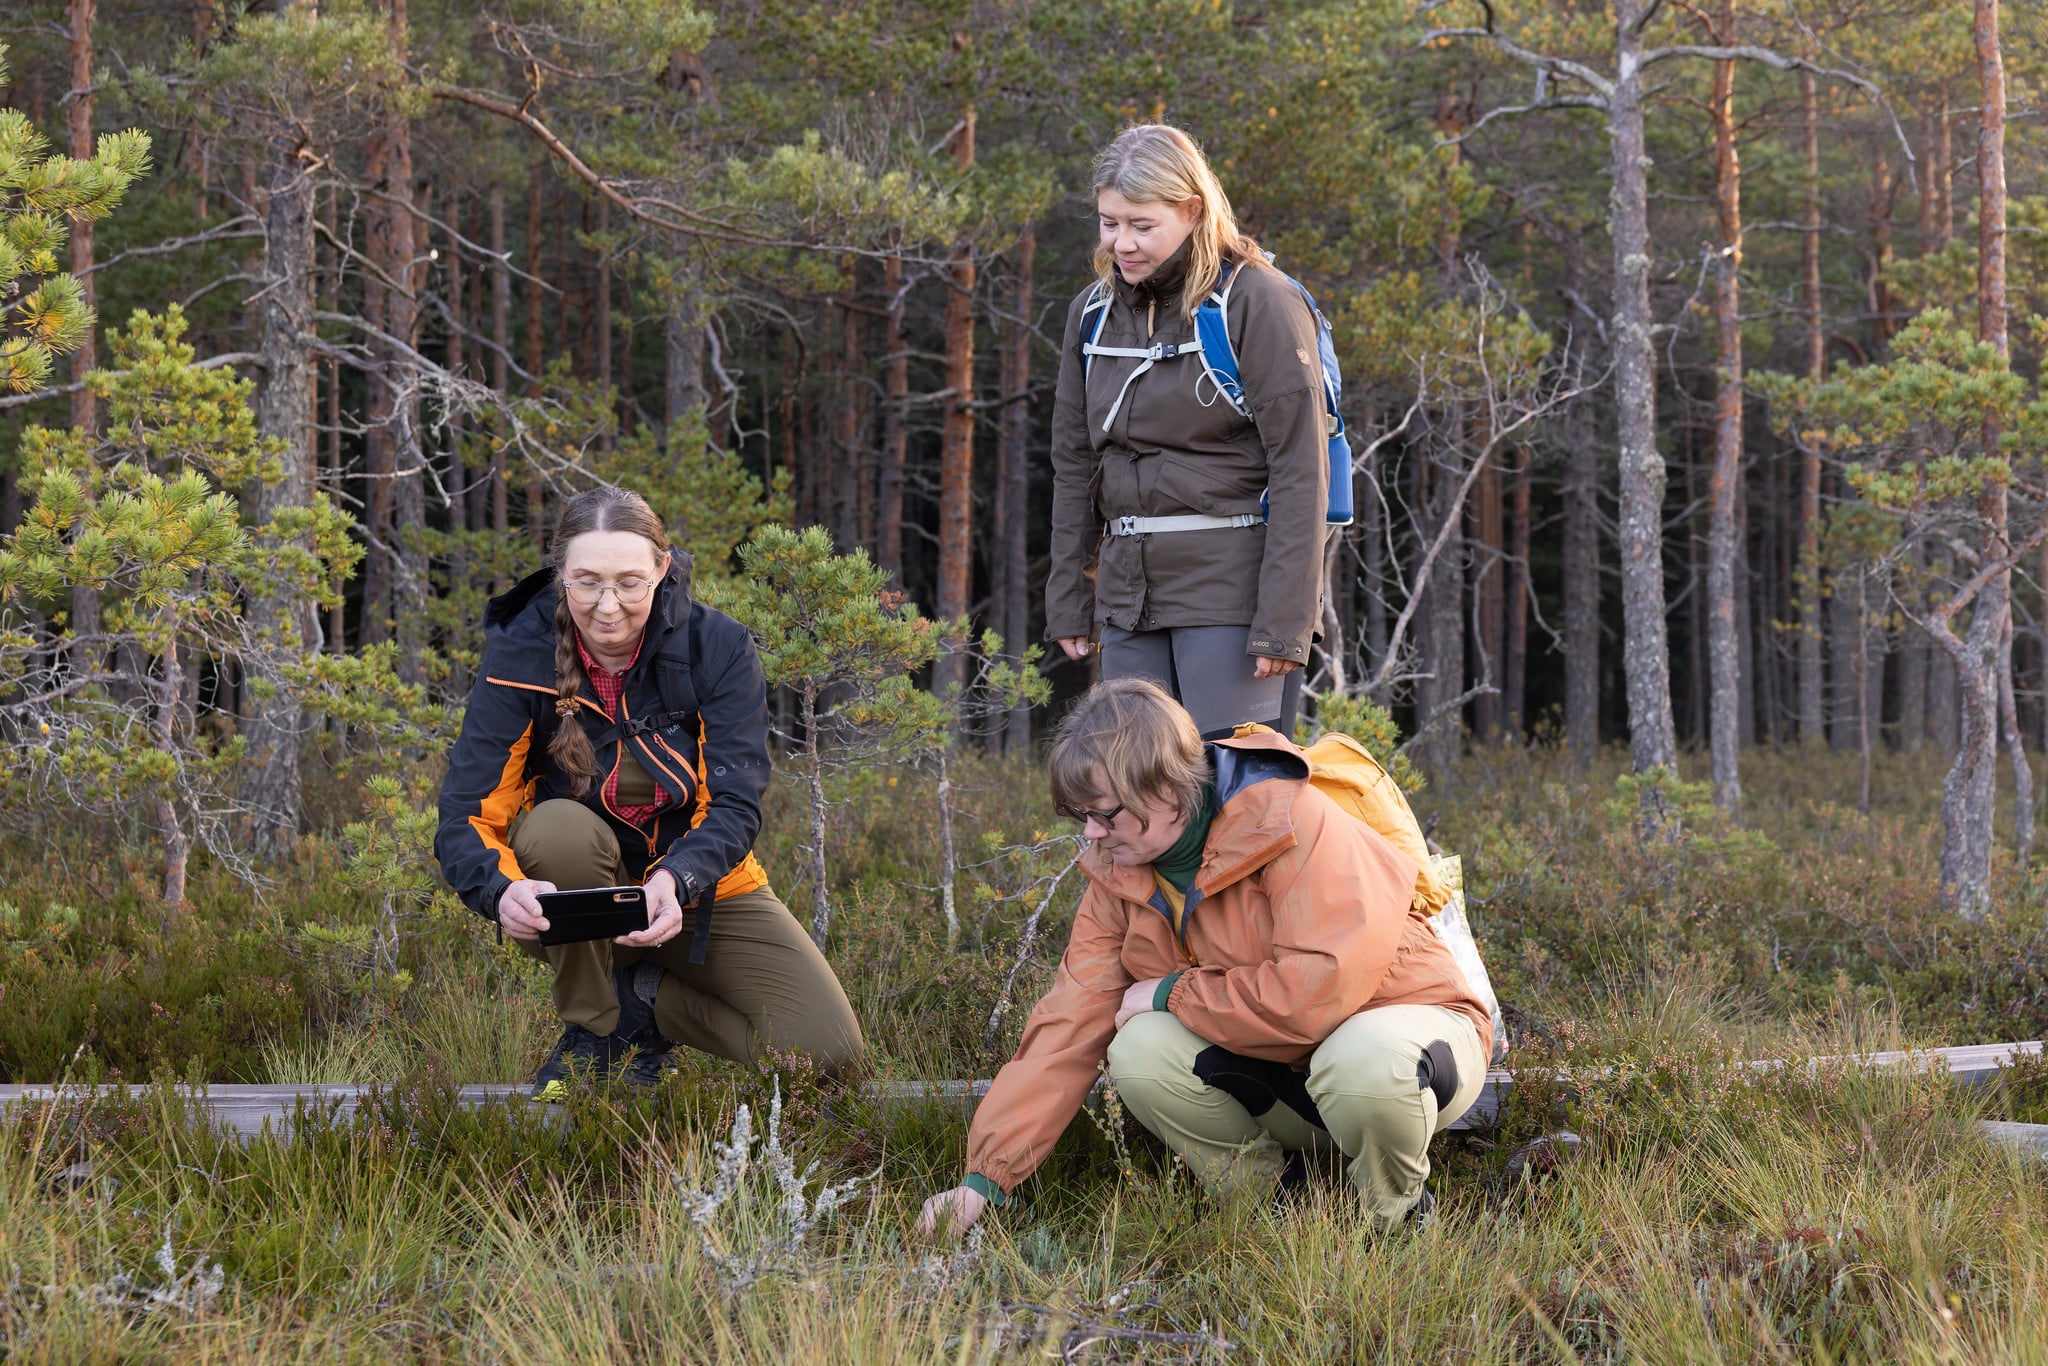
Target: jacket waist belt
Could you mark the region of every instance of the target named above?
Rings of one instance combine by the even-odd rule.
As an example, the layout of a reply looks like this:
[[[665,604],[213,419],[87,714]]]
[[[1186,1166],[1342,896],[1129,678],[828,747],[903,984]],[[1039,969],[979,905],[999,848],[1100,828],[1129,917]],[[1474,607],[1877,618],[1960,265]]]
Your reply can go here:
[[[1163,516],[1125,516],[1112,519],[1105,524],[1104,534],[1110,536],[1127,536],[1197,530],[1246,528],[1266,524],[1266,516],[1262,513],[1246,513],[1226,516],[1195,514]]]

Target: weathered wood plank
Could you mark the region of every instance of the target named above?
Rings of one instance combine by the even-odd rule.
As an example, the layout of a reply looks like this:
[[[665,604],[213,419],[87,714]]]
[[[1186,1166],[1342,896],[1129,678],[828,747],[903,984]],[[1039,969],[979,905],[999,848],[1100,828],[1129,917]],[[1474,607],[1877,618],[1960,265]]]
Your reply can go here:
[[[283,1134],[302,1106],[314,1109],[331,1106],[343,1120],[351,1116],[374,1088],[362,1086],[278,1086],[223,1084],[198,1088],[177,1087],[178,1095],[199,1101],[218,1124],[239,1137],[255,1137],[268,1125]],[[2043,1043],[2035,1041],[1807,1059],[1801,1064],[1814,1072],[1832,1066],[1944,1068],[1960,1082],[1978,1084],[2021,1057],[2039,1056]],[[931,1102],[969,1115],[992,1083],[985,1079],[877,1082],[868,1094],[886,1103]],[[1512,1073],[1493,1071],[1473,1108],[1450,1127],[1457,1129],[1483,1128],[1492,1123],[1514,1081]],[[78,1097],[86,1088],[30,1084],[0,1085],[0,1119],[19,1103]],[[466,1085],[457,1089],[457,1103],[464,1107],[527,1103],[523,1084]],[[1783,1068],[1783,1060],[1760,1060],[1747,1065],[1759,1071]],[[125,1086],[130,1097],[154,1091],[153,1086]],[[2000,1132],[2041,1127],[2006,1125]]]

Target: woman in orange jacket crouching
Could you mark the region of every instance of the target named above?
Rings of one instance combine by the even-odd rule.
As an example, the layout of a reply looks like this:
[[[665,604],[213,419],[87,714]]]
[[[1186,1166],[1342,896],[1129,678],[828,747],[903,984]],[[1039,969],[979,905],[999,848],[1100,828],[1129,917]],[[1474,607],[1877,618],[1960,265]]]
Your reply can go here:
[[[1346,1156],[1348,1176],[1370,1213],[1385,1224],[1429,1213],[1427,1143],[1479,1098],[1491,1045],[1490,1016],[1421,912],[1413,910],[1414,861],[1311,785],[1302,751],[1272,732],[1204,744],[1187,712],[1159,687],[1140,678],[1102,682],[1064,720],[1049,756],[1054,800],[1091,842],[1080,862],[1090,879],[1053,987],[1032,1011],[1015,1058],[1000,1071],[971,1124],[964,1182],[926,1201],[921,1226],[966,1228],[991,1204],[1002,1205],[1043,1160],[1086,1098],[1104,1058],[1121,1099],[1213,1191],[1273,1187],[1303,1170],[1299,1154],[1332,1144]]]

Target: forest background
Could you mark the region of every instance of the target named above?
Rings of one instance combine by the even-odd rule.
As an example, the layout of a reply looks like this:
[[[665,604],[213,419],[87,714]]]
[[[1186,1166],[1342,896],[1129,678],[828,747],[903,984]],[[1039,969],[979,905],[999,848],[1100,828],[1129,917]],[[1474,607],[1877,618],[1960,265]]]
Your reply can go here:
[[[836,1332],[874,1353],[1002,1353],[1079,1332],[1093,1351],[1212,1358],[1237,1345],[1601,1358],[1660,1341],[1881,1356],[2023,1346],[2044,1189],[1970,1138],[1976,1115],[2034,1116],[2038,1076],[1986,1096],[1844,1075],[1731,1088],[1726,1060],[2040,1036],[2048,1009],[2035,812],[2048,713],[2048,417],[2039,389],[2048,197],[2038,119],[2048,11],[1998,0],[1233,3],[667,4],[649,0],[224,4],[20,0],[0,22],[0,648],[1,1076],[391,1084],[403,1098],[314,1145],[186,1150],[168,1100],[9,1125],[3,1339],[157,1351],[165,1321],[238,1353],[269,1334],[452,1353],[465,1335],[517,1354],[814,1352]],[[560,1131],[445,1113],[450,1082],[516,1080],[546,1047],[545,987],[438,889],[427,852],[438,771],[476,664],[483,601],[537,565],[563,498],[601,481],[644,491],[697,559],[698,590],[762,639],[784,757],[762,852],[852,990],[885,1077],[988,1075],[1047,977],[1081,878],[1031,768],[1032,743],[1089,671],[1038,655],[1050,496],[1046,443],[1064,306],[1090,277],[1089,155],[1127,122],[1181,124],[1207,147],[1246,227],[1321,300],[1344,364],[1357,520],[1333,537],[1306,723],[1365,735],[1454,852],[1530,1078],[1497,1132],[1441,1155],[1472,1237],[1405,1250],[1365,1240],[1333,1198],[1298,1239],[1243,1211],[1190,1242],[1186,1183],[1110,1109],[1041,1178],[1037,1215],[950,1260],[903,1253],[898,1205],[958,1165],[957,1122],[865,1111],[780,1136],[850,1181],[876,1170],[862,1229],[777,1225],[772,1186],[695,1190],[721,1157],[699,1139],[763,1108],[765,1081],[697,1060],[655,1110],[598,1097]],[[1508,1154],[1567,1119],[1591,1155],[1541,1187]],[[278,1208],[332,1212],[337,1250],[277,1241]],[[1354,1270],[1336,1308],[1300,1279],[1335,1260]],[[514,1179],[535,1154],[586,1159],[581,1176]],[[839,1318],[753,1284],[828,1285]],[[224,1258],[227,1281],[172,1256],[173,1236]],[[401,1159],[427,1116],[441,1126],[424,1169]],[[1385,1296],[1418,1275],[1440,1292],[1390,1311]],[[348,1246],[414,1276],[397,1295]],[[349,1169],[394,1213],[372,1228]],[[50,1184],[88,1153],[102,1176]]]

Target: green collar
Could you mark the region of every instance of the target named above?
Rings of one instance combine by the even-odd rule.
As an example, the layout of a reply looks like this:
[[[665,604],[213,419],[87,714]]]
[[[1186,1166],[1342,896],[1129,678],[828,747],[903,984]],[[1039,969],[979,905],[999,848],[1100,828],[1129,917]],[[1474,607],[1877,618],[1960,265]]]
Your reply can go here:
[[[1218,810],[1216,788],[1212,781],[1204,785],[1198,809],[1181,836],[1172,847],[1154,861],[1154,871],[1184,895],[1190,890],[1199,870],[1210,826]]]

